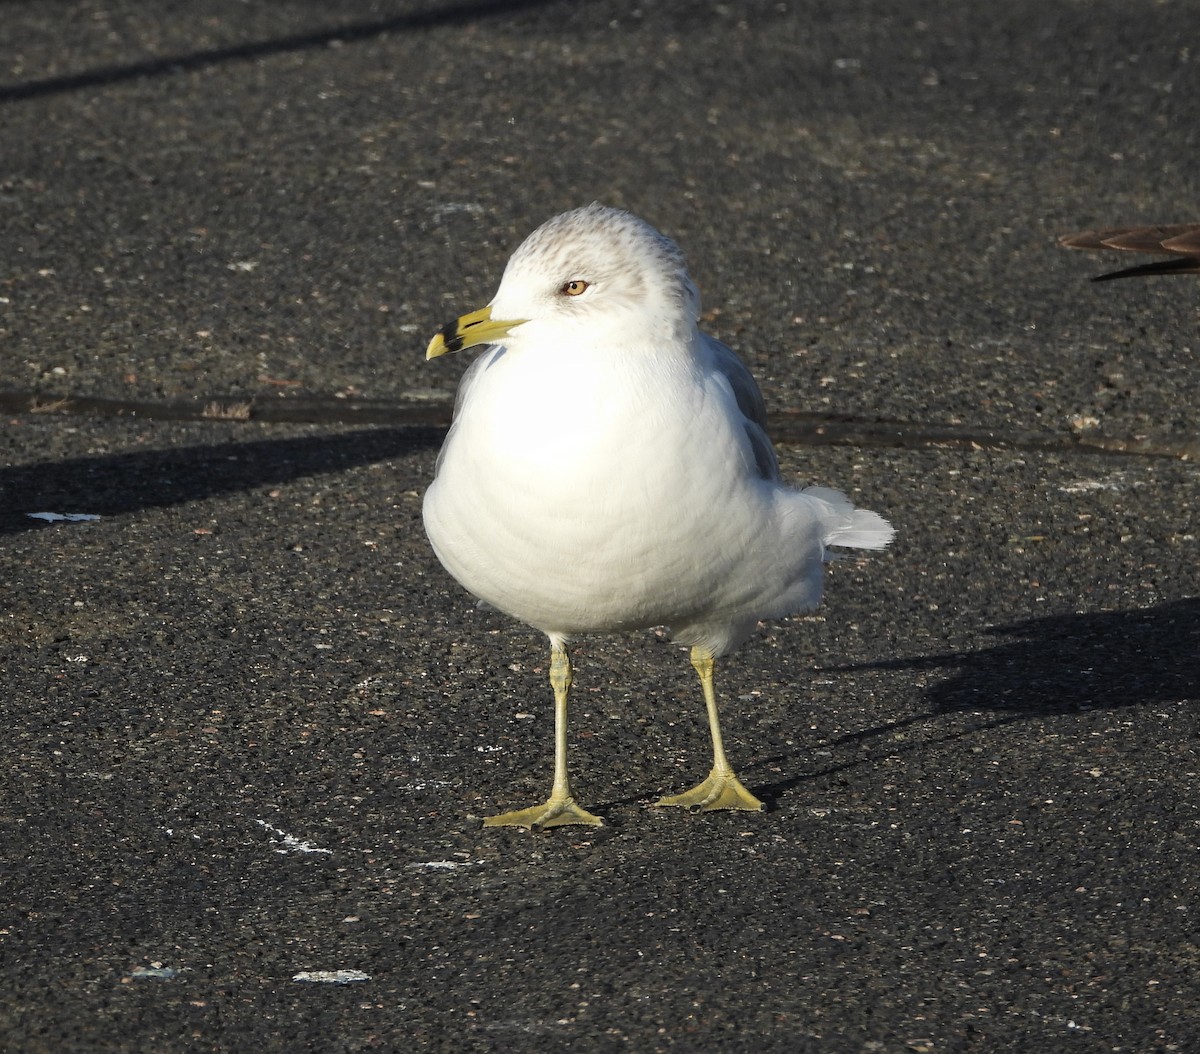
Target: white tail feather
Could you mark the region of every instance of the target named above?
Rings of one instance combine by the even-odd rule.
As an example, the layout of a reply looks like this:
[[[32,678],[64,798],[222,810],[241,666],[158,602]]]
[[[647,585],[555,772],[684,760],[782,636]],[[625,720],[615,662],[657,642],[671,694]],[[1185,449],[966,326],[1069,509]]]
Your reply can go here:
[[[809,487],[801,491],[805,496],[817,500],[827,508],[829,515],[822,538],[823,544],[865,549],[880,550],[888,545],[896,533],[894,528],[883,517],[873,512],[855,508],[852,502],[840,491],[822,487]]]

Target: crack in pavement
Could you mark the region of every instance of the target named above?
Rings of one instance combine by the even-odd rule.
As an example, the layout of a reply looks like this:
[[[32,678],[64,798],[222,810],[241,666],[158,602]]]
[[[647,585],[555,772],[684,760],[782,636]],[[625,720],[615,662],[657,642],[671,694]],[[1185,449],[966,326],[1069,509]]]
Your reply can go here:
[[[24,392],[0,391],[0,412],[67,416],[128,417],[150,420],[336,424],[376,424],[394,427],[449,428],[453,409],[453,399],[352,399],[333,397],[272,397],[217,395],[177,401],[132,400],[86,396],[56,396]],[[774,443],[806,446],[842,445],[915,449],[951,446],[1169,458],[1191,460],[1200,457],[1200,438],[1178,435],[1115,437],[1084,431],[1055,432],[864,418],[790,410],[769,412],[768,427]]]

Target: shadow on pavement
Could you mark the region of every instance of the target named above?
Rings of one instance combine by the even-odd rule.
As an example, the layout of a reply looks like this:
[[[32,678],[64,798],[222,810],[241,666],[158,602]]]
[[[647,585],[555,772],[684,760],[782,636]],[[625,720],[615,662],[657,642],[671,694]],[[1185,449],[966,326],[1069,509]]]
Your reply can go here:
[[[206,51],[150,58],[117,66],[110,66],[0,87],[0,103],[16,101],[112,84],[147,77],[171,75],[233,61],[241,61],[301,50],[326,47],[335,42],[347,43],[380,36],[392,32],[421,31],[444,25],[455,25],[551,3],[558,0],[475,0],[426,11],[421,11],[327,28],[280,38],[235,44]]]
[[[956,726],[932,737],[939,742],[956,739],[1042,715],[1200,699],[1200,599],[1188,598],[1144,609],[1052,616],[989,628],[985,632],[1001,639],[996,645],[978,650],[875,663],[819,667],[821,673],[850,673],[863,670],[958,670],[925,691],[929,709],[877,726],[848,733],[826,744],[834,748],[865,748],[870,740],[887,739],[886,754],[922,749],[929,744],[926,736],[894,741],[896,735],[950,713],[995,715],[964,727]],[[880,758],[872,751],[768,784],[750,782],[751,790],[773,806],[785,793],[820,777],[876,763]],[[795,765],[796,755],[792,753],[759,761]]]
[[[926,695],[934,713],[965,711],[1004,711],[1023,714],[1041,714],[1200,698],[1200,599],[1190,598],[1136,610],[1058,615],[989,628],[986,632],[1000,642],[980,650],[870,664],[875,669],[957,669],[957,673],[929,688]]]
[[[344,433],[181,447],[172,449],[139,450],[0,468],[0,535],[46,526],[28,513],[46,512],[112,515],[206,499],[213,496],[384,461],[440,446],[446,432],[437,428],[367,429]]]

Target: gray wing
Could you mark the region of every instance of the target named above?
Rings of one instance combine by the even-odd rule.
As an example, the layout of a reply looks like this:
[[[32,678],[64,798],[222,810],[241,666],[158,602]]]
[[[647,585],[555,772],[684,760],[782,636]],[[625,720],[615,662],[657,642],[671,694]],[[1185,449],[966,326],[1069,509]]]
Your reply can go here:
[[[713,355],[715,366],[729,383],[733,391],[738,406],[744,418],[744,428],[752,447],[759,476],[765,480],[781,480],[781,475],[776,455],[766,430],[766,412],[764,400],[758,385],[747,367],[730,348],[714,338],[703,334]]]

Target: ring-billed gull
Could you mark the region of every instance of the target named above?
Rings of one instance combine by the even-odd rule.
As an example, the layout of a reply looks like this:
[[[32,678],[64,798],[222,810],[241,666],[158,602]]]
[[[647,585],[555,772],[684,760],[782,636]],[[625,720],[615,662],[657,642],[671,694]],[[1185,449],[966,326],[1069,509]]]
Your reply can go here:
[[[1147,253],[1173,254],[1171,258],[1096,276],[1092,281],[1105,281],[1117,278],[1166,274],[1187,274],[1200,273],[1200,224],[1136,226],[1090,230],[1060,237],[1060,244],[1069,248],[1098,251],[1107,250]]]
[[[638,217],[595,204],[554,217],[535,231],[512,255],[491,305],[451,322],[429,342],[427,358],[479,345],[487,346],[461,379],[453,422],[424,501],[424,524],[435,552],[448,571],[477,598],[547,634],[551,647],[550,679],[555,701],[555,765],[551,797],[541,805],[486,818],[484,824],[536,827],[603,822],[574,802],[567,775],[567,713],[572,674],[566,643],[578,634],[668,627],[673,640],[689,647],[707,707],[714,757],[711,774],[692,790],[663,798],[656,804],[697,809],[762,809],[762,803],[741,785],[724,752],[713,685],[714,661],[744,643],[760,620],[809,610],[819,603],[827,545],[881,550],[895,533],[883,517],[854,507],[840,491],[785,486],[766,431],[763,398],[751,374],[730,349],[697,329],[700,299],[677,246]]]

